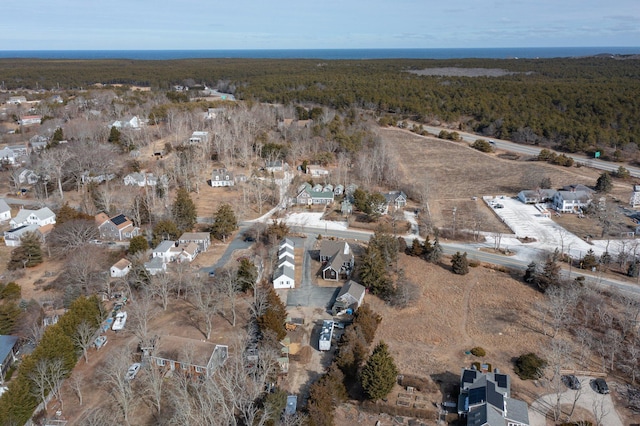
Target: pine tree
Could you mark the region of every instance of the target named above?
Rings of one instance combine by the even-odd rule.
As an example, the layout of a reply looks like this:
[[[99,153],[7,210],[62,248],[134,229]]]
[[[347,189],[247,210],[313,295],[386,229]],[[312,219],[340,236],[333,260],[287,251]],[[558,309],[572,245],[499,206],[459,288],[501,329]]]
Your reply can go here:
[[[176,240],[180,236],[180,232],[175,222],[171,220],[164,220],[157,223],[153,228],[153,233],[152,244],[155,248],[161,241],[166,240]]]
[[[431,263],[438,263],[440,260],[442,256],[443,252],[442,248],[439,242],[439,238],[437,234],[435,236],[434,242],[431,248],[427,253],[426,256],[426,260]]]
[[[469,266],[468,264],[467,253],[460,254],[460,252],[456,252],[452,257],[451,261],[453,273],[460,275],[465,275],[469,272],[468,268]]]
[[[55,147],[59,145],[62,140],[64,140],[63,128],[58,127],[54,132],[51,141],[48,146],[49,147]]]
[[[537,284],[538,277],[537,264],[533,261],[528,265],[523,278],[526,283],[533,284]]]
[[[380,251],[377,246],[370,244],[369,245],[362,260],[359,264],[359,269],[360,281],[365,287],[369,289],[372,294],[382,297],[389,295],[392,289],[391,286],[391,282],[387,274],[385,264],[386,264]]]
[[[21,239],[21,245],[15,248],[11,253],[11,257],[7,266],[9,270],[14,270],[22,268],[35,266],[43,262],[43,256],[40,237],[34,232],[26,232]]]
[[[275,333],[278,340],[283,339],[286,335],[285,323],[287,315],[286,308],[275,291],[272,286],[266,285],[260,291],[267,291],[267,307],[263,314],[257,318],[257,322],[262,332],[269,330]]]
[[[412,256],[421,257],[424,251],[424,248],[421,242],[416,238],[415,238],[412,243],[411,253],[410,253]]]
[[[191,231],[193,228],[197,220],[197,212],[196,207],[187,190],[183,188],[179,188],[177,192],[176,199],[172,207],[172,214],[174,221],[181,232]]]
[[[557,256],[553,255],[549,255],[544,265],[543,270],[539,277],[537,284],[540,289],[544,292],[548,288],[553,285],[557,285],[559,281],[560,275],[560,267],[557,261]]]
[[[380,341],[367,361],[361,372],[361,381],[362,387],[368,399],[375,401],[386,397],[391,391],[397,380],[398,370],[394,362],[393,357],[389,354],[387,345],[382,341]]]
[[[242,258],[239,265],[237,273],[237,278],[240,285],[241,291],[247,291],[252,288],[255,284],[258,276],[258,271],[255,265],[247,258]]]
[[[144,252],[149,249],[149,244],[144,236],[136,236],[131,238],[128,250],[128,254],[132,255],[139,252]]]
[[[214,237],[223,241],[226,242],[226,238],[232,234],[237,228],[237,219],[234,212],[229,204],[223,204],[218,209],[214,215],[214,222],[211,228],[211,232]]]
[[[110,134],[108,138],[108,142],[116,144],[120,144],[121,142],[121,134],[117,127],[111,127]]]
[[[594,252],[593,249],[589,249],[583,258],[581,262],[581,267],[584,269],[591,269],[597,265],[597,260]]]
[[[610,192],[613,186],[613,182],[610,174],[606,171],[601,174],[597,180],[595,188],[598,192],[606,193]]]
[[[627,275],[630,277],[634,277],[634,278],[638,277],[638,276],[640,269],[637,261],[634,261],[629,264],[627,271]]]

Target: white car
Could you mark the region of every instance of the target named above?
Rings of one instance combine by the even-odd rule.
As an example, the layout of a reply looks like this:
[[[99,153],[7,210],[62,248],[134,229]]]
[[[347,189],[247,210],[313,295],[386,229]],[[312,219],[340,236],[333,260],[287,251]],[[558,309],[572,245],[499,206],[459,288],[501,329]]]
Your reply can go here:
[[[134,363],[129,367],[125,376],[125,380],[129,381],[134,379],[136,376],[138,372],[141,367],[141,363]]]

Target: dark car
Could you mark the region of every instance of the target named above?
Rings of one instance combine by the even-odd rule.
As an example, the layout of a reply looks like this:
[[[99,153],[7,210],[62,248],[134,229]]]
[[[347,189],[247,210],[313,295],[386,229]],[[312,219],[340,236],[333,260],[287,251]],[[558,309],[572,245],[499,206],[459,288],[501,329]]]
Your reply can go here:
[[[594,388],[598,393],[603,394],[607,394],[610,392],[607,384],[605,380],[601,378],[598,378],[594,380],[593,384]]]
[[[581,388],[581,384],[579,380],[576,376],[571,374],[572,375],[563,375],[562,377],[562,381],[568,388],[573,390],[577,390]]]

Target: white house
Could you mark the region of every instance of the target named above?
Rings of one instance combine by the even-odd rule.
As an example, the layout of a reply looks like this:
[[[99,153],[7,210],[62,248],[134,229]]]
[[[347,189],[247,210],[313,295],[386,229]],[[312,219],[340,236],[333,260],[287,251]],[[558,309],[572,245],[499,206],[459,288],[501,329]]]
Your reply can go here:
[[[118,129],[128,128],[131,129],[138,129],[140,128],[142,123],[136,115],[125,120],[118,120],[113,122],[109,127],[114,127]]]
[[[39,177],[33,170],[24,168],[19,170],[16,177],[17,182],[22,185],[23,184],[33,185],[37,183],[39,179]]]
[[[189,139],[189,143],[192,144],[196,144],[209,141],[209,132],[205,131],[194,131]]]
[[[174,260],[175,253],[172,249],[176,248],[176,241],[166,240],[161,242],[157,247],[153,249],[152,256],[154,258],[161,258],[165,263],[170,262]]]
[[[274,289],[286,289],[295,287],[295,274],[293,269],[287,266],[282,266],[275,271],[273,277],[273,281]]]
[[[11,229],[3,233],[5,245],[11,247],[16,247],[21,245],[21,239],[26,233],[31,232],[38,233],[40,227],[35,224],[28,224],[26,225],[22,225]]]
[[[517,196],[520,201],[526,204],[537,204],[539,203],[553,200],[554,197],[557,191],[552,189],[541,189],[537,190],[523,190],[519,192]]]
[[[3,222],[11,219],[11,210],[9,206],[4,199],[0,199],[0,222]]]
[[[295,262],[293,257],[288,256],[284,256],[278,260],[278,268],[285,266],[291,268],[291,269],[295,269]]]
[[[124,277],[131,271],[132,263],[128,260],[124,258],[114,264],[110,269],[110,276],[115,278],[120,277]]]
[[[284,165],[285,163],[281,160],[277,160],[273,161],[270,161],[265,164],[265,170],[269,172],[283,171],[284,169]]]
[[[187,232],[182,234],[179,238],[179,243],[185,245],[189,243],[193,243],[197,244],[199,252],[206,252],[211,243],[211,237],[209,232]]]
[[[566,213],[576,213],[580,211],[591,203],[592,199],[591,193],[582,190],[568,191],[560,190],[562,191],[557,191],[553,198],[553,206],[556,211]]]
[[[167,264],[160,258],[154,257],[149,261],[144,263],[145,270],[151,275],[155,275],[159,273],[165,273],[167,270]]]
[[[640,185],[634,185],[633,190],[630,201],[630,205],[634,208],[640,207]]]
[[[24,225],[35,224],[40,227],[43,226],[56,223],[56,215],[48,207],[44,207],[38,210],[21,209],[10,222],[11,229]]]
[[[225,168],[219,168],[212,171],[211,183],[210,183],[212,187],[227,187],[234,186],[235,183],[234,178],[232,173]]]

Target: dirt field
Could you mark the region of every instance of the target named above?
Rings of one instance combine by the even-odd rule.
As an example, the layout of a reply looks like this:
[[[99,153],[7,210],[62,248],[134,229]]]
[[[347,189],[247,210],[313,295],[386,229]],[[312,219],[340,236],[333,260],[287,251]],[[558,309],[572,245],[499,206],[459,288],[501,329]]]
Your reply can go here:
[[[473,197],[480,197],[484,195],[508,195],[513,196],[523,189],[535,188],[543,178],[548,177],[554,187],[580,183],[589,186],[594,186],[601,171],[584,167],[575,167],[567,168],[530,160],[521,156],[516,160],[500,158],[500,153],[483,153],[471,148],[465,143],[447,141],[431,137],[423,137],[408,131],[381,127],[379,134],[393,146],[399,159],[411,158],[411,161],[399,161],[401,178],[399,182],[405,182],[405,192],[411,197],[415,189],[425,184],[428,188],[429,207],[435,227],[451,227],[453,219],[452,208],[457,207],[457,221],[468,228],[477,220],[482,220],[482,231],[504,231],[504,225],[493,215],[485,204],[479,201],[470,203]],[[629,199],[633,182],[622,182],[616,181],[611,196],[620,199],[623,204]]]

